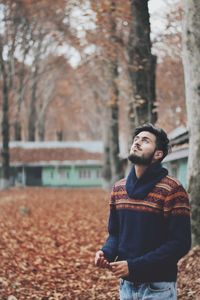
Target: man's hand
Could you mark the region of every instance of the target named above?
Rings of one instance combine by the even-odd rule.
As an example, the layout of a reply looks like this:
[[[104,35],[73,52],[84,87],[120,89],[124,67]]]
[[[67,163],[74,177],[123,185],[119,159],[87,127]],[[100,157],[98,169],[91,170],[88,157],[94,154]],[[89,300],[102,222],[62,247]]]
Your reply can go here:
[[[100,250],[96,252],[95,259],[95,266],[102,268],[106,268],[110,269],[110,264],[104,256],[104,255],[103,251]]]
[[[129,272],[128,265],[127,261],[120,261],[116,262],[110,263],[111,269],[114,275],[120,278],[121,277],[125,277],[129,275]]]

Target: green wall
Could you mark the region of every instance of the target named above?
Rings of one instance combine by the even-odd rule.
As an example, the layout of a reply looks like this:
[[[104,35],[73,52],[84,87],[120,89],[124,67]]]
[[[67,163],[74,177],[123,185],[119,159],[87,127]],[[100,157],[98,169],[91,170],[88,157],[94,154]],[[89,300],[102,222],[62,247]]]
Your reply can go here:
[[[169,175],[171,175],[175,177],[181,182],[185,189],[186,187],[187,189],[187,158],[183,158],[181,159],[180,159],[164,163],[163,162],[163,166],[167,168],[169,172]]]
[[[179,162],[178,174],[178,178],[185,188],[187,187],[187,159],[181,159]]]
[[[60,186],[79,187],[100,186],[102,185],[101,170],[101,166],[54,166],[56,167],[50,166],[52,167],[48,166],[42,168],[42,185],[47,186]]]

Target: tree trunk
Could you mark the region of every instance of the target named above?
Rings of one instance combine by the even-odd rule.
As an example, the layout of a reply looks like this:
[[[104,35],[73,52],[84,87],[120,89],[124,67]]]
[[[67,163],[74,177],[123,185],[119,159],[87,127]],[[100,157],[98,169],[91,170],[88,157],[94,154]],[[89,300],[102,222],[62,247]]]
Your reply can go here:
[[[42,114],[42,116],[40,116],[38,123],[38,135],[39,141],[44,141],[45,139],[45,130],[46,114],[46,110],[44,107],[43,111],[44,110]]]
[[[21,129],[22,131],[20,116],[21,112],[21,108],[24,96],[24,82],[25,74],[24,65],[20,71],[19,76],[19,85],[18,92],[16,96],[17,97],[16,104],[16,118],[14,124],[14,136],[16,141],[20,141],[21,139]]]
[[[63,131],[62,130],[58,130],[56,131],[57,141],[63,141]]]
[[[148,5],[148,0],[132,0],[131,3],[132,21],[130,31],[128,47],[129,65],[129,74],[131,79],[133,91],[133,99],[131,99],[129,107],[130,108],[129,112],[130,126],[132,133],[136,126],[148,122],[154,123],[156,120],[156,115],[153,109],[155,98],[155,80],[156,58],[151,53],[150,28]]]
[[[26,70],[26,66],[25,62],[28,54],[30,50],[30,46],[28,42],[26,41],[30,38],[29,36],[30,24],[28,19],[24,19],[24,23],[22,29],[21,29],[23,34],[22,37],[22,48],[23,52],[22,61],[20,65],[18,66],[19,70],[18,73],[19,81],[19,85],[17,90],[15,94],[16,100],[16,115],[14,125],[14,136],[16,141],[20,141],[22,139],[22,135],[21,112],[22,104],[24,100],[24,96],[26,85],[27,87],[27,82],[25,82]]]
[[[31,141],[35,141],[36,129],[36,120],[37,116],[36,111],[37,93],[38,81],[39,63],[41,53],[42,41],[42,36],[40,40],[39,40],[35,55],[34,65],[34,69],[32,83],[31,99],[30,104],[28,119],[28,140]]]
[[[39,110],[37,114],[37,129],[38,137],[40,141],[44,141],[45,139],[45,127],[47,111],[48,107],[50,102],[54,99],[55,95],[54,91],[56,88],[55,86],[57,81],[59,78],[59,71],[55,70],[51,70],[51,72],[50,76],[46,76],[46,82],[42,84],[42,92],[40,95],[40,106]]]
[[[103,173],[103,177],[105,181],[104,186],[106,188],[110,188],[114,183],[114,182],[122,177],[122,168],[119,156],[120,149],[119,148],[119,105],[118,101],[119,93],[117,83],[118,72],[117,70],[118,66],[116,60],[115,63],[110,61],[110,70],[109,68],[111,79],[110,86],[109,101],[104,109],[106,109],[104,121],[104,158]]]
[[[15,131],[14,132],[15,139],[16,141],[20,141],[22,139],[21,134],[22,127],[21,124],[21,119],[20,117],[21,113],[21,109],[24,98],[24,93],[26,84],[25,83],[25,66],[24,64],[27,53],[27,49],[24,53],[23,62],[23,64],[19,72],[19,86],[16,97],[16,118],[14,124]]]
[[[122,173],[119,155],[120,150],[119,147],[119,92],[117,83],[118,73],[118,69],[117,60],[112,63],[111,64],[111,70],[112,82],[111,101],[108,108],[110,111],[110,135],[109,139],[110,151],[109,153],[110,157],[111,175],[112,179],[111,184],[112,184],[122,176],[121,171]]]
[[[44,141],[45,139],[45,119],[41,119],[38,124],[38,137],[39,141]]]
[[[198,12],[200,11],[200,4],[199,0],[194,0],[190,1],[184,0],[184,17],[183,40],[183,60],[185,80],[186,98],[186,102],[188,119],[189,137],[190,135],[189,144],[188,173],[188,189],[191,198],[192,218],[193,240],[194,244],[200,244],[200,179],[200,129],[200,76],[200,36],[200,16]]]
[[[9,96],[8,79],[7,72],[5,67],[5,63],[3,59],[2,54],[3,48],[2,50],[2,45],[0,45],[0,64],[3,81],[2,98],[3,98],[2,109],[3,110],[2,115],[2,148],[1,152],[2,160],[2,188],[7,188],[9,185],[10,174],[9,157]]]
[[[35,66],[35,70],[33,76],[32,92],[31,97],[29,112],[28,119],[28,141],[35,141],[36,122],[36,101],[37,83],[38,77],[37,79],[38,70],[38,66]]]
[[[19,118],[17,118],[17,119],[14,123],[14,137],[15,141],[21,141],[22,137],[21,136],[21,123]]]
[[[104,110],[103,121],[104,119],[103,126],[103,142],[104,146],[103,153],[103,167],[102,172],[103,184],[103,188],[107,190],[108,189],[110,189],[111,183],[112,174],[111,173],[110,154],[110,132],[109,128],[110,116],[110,110],[105,107]]]
[[[104,136],[104,156],[103,177],[106,182],[107,180],[107,188],[114,184],[114,182],[122,177],[122,167],[120,162],[119,153],[120,152],[119,145],[119,93],[117,81],[118,79],[118,67],[117,44],[116,30],[115,7],[115,3],[116,2],[112,1],[111,6],[111,13],[110,17],[111,27],[111,34],[110,38],[111,42],[112,52],[108,66],[109,78],[109,97],[108,102],[106,106],[108,119],[106,120],[107,128],[107,132]]]

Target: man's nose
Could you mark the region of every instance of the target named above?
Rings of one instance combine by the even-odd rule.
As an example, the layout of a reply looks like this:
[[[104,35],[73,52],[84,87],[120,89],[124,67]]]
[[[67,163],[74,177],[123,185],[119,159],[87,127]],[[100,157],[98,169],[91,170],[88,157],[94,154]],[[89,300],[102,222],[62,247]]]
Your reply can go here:
[[[136,145],[140,146],[141,144],[141,140],[137,139],[134,143],[134,145]]]

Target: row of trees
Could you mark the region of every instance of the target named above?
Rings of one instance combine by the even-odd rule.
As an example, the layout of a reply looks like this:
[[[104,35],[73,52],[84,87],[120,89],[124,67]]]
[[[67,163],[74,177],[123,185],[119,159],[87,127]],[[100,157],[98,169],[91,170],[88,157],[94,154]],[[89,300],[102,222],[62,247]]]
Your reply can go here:
[[[27,140],[35,140],[36,114],[36,104],[38,97],[40,91],[40,98],[43,98],[40,104],[40,111],[45,112],[44,106],[47,106],[47,101],[41,93],[39,84],[41,79],[47,76],[47,81],[52,85],[57,75],[53,73],[54,69],[54,61],[49,57],[52,52],[59,42],[58,20],[62,17],[57,15],[57,23],[49,24],[53,12],[50,10],[46,11],[46,6],[42,7],[42,3],[38,3],[34,6],[25,1],[4,1],[1,5],[1,13],[3,16],[1,32],[1,42],[0,51],[3,85],[4,85],[2,97],[3,101],[10,104],[10,119],[13,129],[13,138],[16,140],[22,140],[22,126],[21,113],[24,108],[28,116],[27,123]],[[47,75],[50,71],[53,76],[51,80]],[[41,135],[44,135],[40,128]],[[49,53],[48,58],[46,53]],[[46,94],[47,89],[44,89]]]
[[[73,13],[83,13],[78,7],[82,5],[82,1],[66,1],[51,2],[39,1],[33,5],[32,1],[7,1],[2,4],[3,26],[2,31],[1,48],[2,92],[2,134],[3,148],[2,152],[3,162],[3,176],[6,181],[9,177],[9,151],[8,146],[10,125],[12,121],[14,131],[13,136],[15,140],[22,140],[23,121],[26,122],[27,139],[33,142],[36,138],[36,129],[40,140],[44,140],[46,116],[50,101],[55,98],[55,85],[62,77],[64,72],[63,68],[67,63],[63,64],[63,60],[55,55],[60,45],[77,47],[82,57],[82,66],[90,65],[94,69],[92,73],[97,72],[97,67],[93,65],[97,62],[99,73],[103,73],[96,86],[91,88],[100,111],[101,117],[108,121],[104,124],[105,163],[104,174],[106,181],[110,183],[118,177],[121,171],[119,155],[119,104],[120,90],[119,85],[120,77],[119,72],[120,68],[125,69],[129,84],[128,111],[129,129],[132,130],[138,123],[155,120],[155,116],[152,112],[153,105],[155,98],[154,80],[155,76],[155,59],[151,53],[150,30],[148,6],[148,1],[133,1],[126,3],[104,0],[106,1],[92,1],[85,12],[89,17],[88,22],[94,20],[95,30],[91,30],[92,25],[88,26],[84,31],[85,36],[80,39],[76,36],[81,33],[73,24]],[[92,61],[91,57],[84,55],[85,45],[94,45],[96,58]],[[58,131],[58,136],[62,139],[62,130]],[[106,82],[101,87],[102,80]],[[62,64],[58,65],[60,59]],[[27,116],[27,120],[22,119]]]
[[[104,124],[104,165],[103,174],[107,183],[111,183],[121,176],[122,168],[119,156],[119,131],[120,97],[121,88],[120,83],[122,74],[120,74],[119,69],[124,76],[126,73],[126,78],[129,84],[129,93],[127,101],[127,123],[129,139],[127,145],[131,143],[133,128],[141,123],[148,122],[154,122],[156,118],[153,108],[155,99],[155,58],[151,53],[150,28],[148,5],[148,1],[132,1],[128,2],[114,1],[100,1],[93,2],[92,6],[97,15],[97,21],[99,32],[98,38],[95,42],[101,50],[101,59],[103,64],[107,64],[106,72],[107,90],[107,97],[103,108]]]
[[[84,128],[90,135],[86,134],[83,138],[93,137],[100,138],[103,131],[104,149],[104,178],[109,185],[120,176],[122,171],[119,156],[120,125],[125,128],[127,149],[131,141],[131,132],[138,124],[156,121],[155,97],[155,79],[156,59],[151,50],[149,13],[148,8],[148,0],[116,1],[112,0],[92,1],[71,0],[45,1],[17,1],[5,0],[0,2],[0,16],[1,20],[0,35],[0,62],[2,95],[1,100],[2,112],[1,116],[2,140],[2,154],[3,176],[6,185],[9,180],[9,139],[33,141],[37,139],[44,140],[54,130],[59,140],[65,139],[63,130],[64,126],[69,128],[68,139],[72,130],[79,132]],[[191,135],[190,142],[190,188],[193,201],[193,215],[198,219],[200,206],[197,199],[199,194],[199,185],[197,179],[200,171],[200,167],[197,159],[199,152],[199,125],[198,121],[199,89],[198,75],[199,47],[199,36],[194,24],[199,24],[199,5],[197,0],[193,0],[189,4],[184,0],[185,19],[186,23],[184,46],[184,66],[186,82],[186,95],[189,126]],[[180,45],[181,33],[165,36],[168,42]],[[78,58],[74,61],[77,68],[70,66],[70,53]],[[200,235],[199,231],[200,225],[195,223],[195,234]],[[168,63],[170,72],[175,61]],[[175,12],[177,21],[180,15],[178,9]],[[160,93],[159,97],[165,101],[165,97]],[[71,124],[76,117],[77,119],[72,128]],[[178,54],[173,51],[173,58]],[[174,108],[182,109],[180,105]],[[88,116],[83,119],[80,115]],[[172,92],[169,97],[174,97]]]
[[[33,4],[26,1],[3,1],[0,6],[2,19],[1,26],[0,53],[0,62],[2,82],[2,165],[3,176],[6,186],[9,178],[9,152],[10,124],[12,123],[14,131],[14,140],[21,140],[22,136],[22,125],[24,114],[22,117],[22,110],[26,110],[27,122],[28,140],[35,141],[35,131],[36,119],[40,128],[39,133],[44,136],[42,119],[51,96],[48,92],[50,87],[46,88],[44,83],[39,105],[40,110],[36,118],[36,103],[38,100],[39,85],[41,74],[52,72],[51,76],[47,76],[49,80],[48,85],[53,85],[58,72],[53,72],[47,59],[46,54],[51,52],[50,48],[54,47],[59,42],[58,37],[58,28],[61,21],[61,17],[59,13],[53,24],[49,25],[53,11],[51,9],[47,11],[41,7],[42,3]],[[52,31],[49,31],[49,26],[51,26]],[[53,8],[51,4],[50,8]]]

